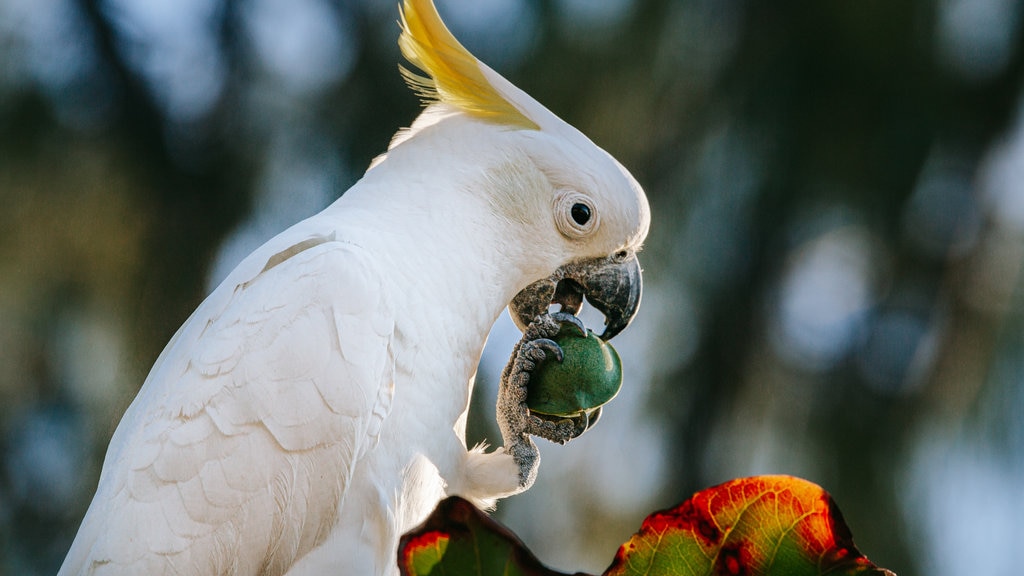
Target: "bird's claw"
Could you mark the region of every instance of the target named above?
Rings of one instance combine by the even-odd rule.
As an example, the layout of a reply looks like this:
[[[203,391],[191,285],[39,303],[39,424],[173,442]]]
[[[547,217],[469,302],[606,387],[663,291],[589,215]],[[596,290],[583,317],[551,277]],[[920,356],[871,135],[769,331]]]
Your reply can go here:
[[[583,414],[572,418],[546,419],[528,411],[528,422],[527,433],[544,438],[555,443],[564,444],[583,433],[587,428],[587,416]]]
[[[579,331],[580,335],[585,337],[587,334],[587,330],[583,322],[575,315],[565,312],[558,311],[547,315],[558,324],[560,330],[562,324],[570,324],[576,327]]]
[[[524,343],[522,349],[522,353],[534,361],[535,365],[540,363],[550,355],[558,362],[562,362],[564,358],[564,354],[562,348],[553,340],[549,338],[541,338]]]
[[[587,430],[589,424],[587,416],[554,420],[542,418],[531,412],[526,403],[528,385],[533,372],[544,359],[553,358],[560,363],[564,357],[563,350],[553,339],[559,332],[564,324],[571,324],[580,330],[581,334],[586,335],[585,325],[575,316],[564,311],[538,315],[527,328],[521,340],[516,344],[511,357],[502,374],[497,405],[497,418],[507,452],[511,454],[520,467],[520,482],[522,486],[531,486],[539,464],[539,452],[529,435],[538,436],[562,445]]]

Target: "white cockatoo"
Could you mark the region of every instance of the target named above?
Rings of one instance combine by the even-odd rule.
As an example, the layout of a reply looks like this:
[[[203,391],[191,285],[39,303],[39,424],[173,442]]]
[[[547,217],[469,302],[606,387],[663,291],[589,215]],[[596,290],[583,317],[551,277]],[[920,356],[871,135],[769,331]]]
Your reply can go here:
[[[401,52],[427,76],[402,71],[428,105],[409,129],[401,130],[358,182],[326,210],[287,229],[245,258],[184,323],[162,352],[110,441],[95,496],[59,574],[218,575],[371,575],[396,573],[396,547],[401,534],[423,521],[443,496],[460,495],[482,506],[530,487],[540,461],[531,434],[563,443],[582,432],[587,423],[540,421],[525,407],[525,387],[537,360],[561,352],[549,338],[587,300],[606,315],[605,339],[626,327],[640,303],[640,270],[636,254],[649,229],[649,208],[641,187],[615,159],[470,54],[447,30],[430,0],[405,0],[401,12]],[[465,426],[474,375],[489,330],[505,306],[524,333],[502,377],[497,411],[504,447],[466,449]]]

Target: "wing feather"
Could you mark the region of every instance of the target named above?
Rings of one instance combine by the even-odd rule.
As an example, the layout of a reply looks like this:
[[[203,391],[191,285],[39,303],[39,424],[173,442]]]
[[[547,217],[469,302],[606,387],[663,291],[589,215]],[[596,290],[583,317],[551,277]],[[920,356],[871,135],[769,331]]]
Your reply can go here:
[[[296,239],[292,249],[278,245],[262,266],[256,253],[247,266],[262,271],[248,278],[232,277],[214,292],[168,345],[112,441],[99,489],[61,574],[178,573],[282,573],[295,559],[324,539],[330,530],[359,456],[372,446],[390,409],[392,394],[394,317],[379,273],[357,247],[322,237]]]

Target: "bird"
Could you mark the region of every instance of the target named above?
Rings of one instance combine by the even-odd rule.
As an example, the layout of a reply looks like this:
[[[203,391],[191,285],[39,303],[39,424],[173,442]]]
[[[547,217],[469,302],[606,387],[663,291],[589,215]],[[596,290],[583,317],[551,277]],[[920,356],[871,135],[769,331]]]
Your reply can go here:
[[[442,498],[456,494],[483,508],[532,486],[541,462],[532,436],[565,443],[583,432],[580,422],[540,420],[527,409],[524,396],[533,370],[541,359],[561,354],[551,338],[564,321],[581,324],[576,315],[585,300],[606,316],[602,338],[610,339],[627,327],[640,305],[642,274],[637,255],[650,227],[650,209],[642,187],[616,159],[471,54],[448,30],[431,0],[403,0],[398,9],[400,51],[413,67],[399,70],[425,106],[408,128],[400,129],[359,180],[323,211],[295,224],[253,251],[210,293],[167,343],[111,437],[94,496],[58,575],[370,575],[397,574],[396,548],[401,535],[424,520]],[[465,428],[476,368],[490,329],[506,307],[522,334],[502,375],[495,412],[504,445],[466,447]]]

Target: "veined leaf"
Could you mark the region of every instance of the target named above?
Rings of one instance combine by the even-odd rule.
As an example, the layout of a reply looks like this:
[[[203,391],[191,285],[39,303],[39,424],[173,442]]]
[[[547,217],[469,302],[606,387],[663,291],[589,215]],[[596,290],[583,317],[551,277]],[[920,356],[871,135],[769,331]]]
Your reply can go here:
[[[399,546],[398,558],[400,573],[404,576],[498,576],[568,576],[545,568],[516,535],[465,500],[458,497],[449,497],[441,502],[428,519],[419,527],[403,536]]]
[[[639,531],[621,547],[603,576],[893,576],[892,572],[876,567],[855,547],[850,532],[833,500],[820,486],[790,476],[761,476],[730,481],[700,492],[675,508],[653,513],[645,519]],[[461,498],[451,497],[443,501],[423,525],[403,537],[397,555],[402,576],[567,576],[544,567],[513,533]]]
[[[891,572],[875,567],[854,545],[851,534],[833,500],[822,488],[810,482],[789,476],[761,476],[733,480],[697,493],[689,500],[674,508],[652,514],[645,519],[639,532],[620,548],[606,576],[658,575],[703,576],[719,575],[748,576],[893,576]]]

